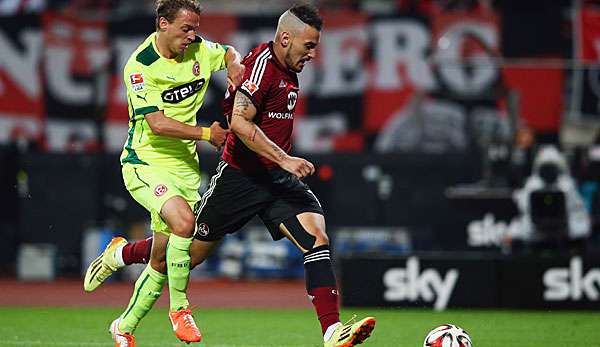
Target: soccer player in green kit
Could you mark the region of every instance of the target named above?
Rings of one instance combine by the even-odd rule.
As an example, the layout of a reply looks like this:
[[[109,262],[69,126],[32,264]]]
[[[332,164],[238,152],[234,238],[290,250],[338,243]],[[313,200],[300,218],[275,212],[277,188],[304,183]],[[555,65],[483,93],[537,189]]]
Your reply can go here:
[[[293,6],[280,16],[274,40],[263,43],[252,49],[241,62],[246,66],[243,82],[237,90],[230,88],[224,102],[224,113],[232,131],[228,136],[222,158],[198,209],[196,239],[190,248],[192,265],[200,264],[227,234],[236,232],[251,219],[257,216],[261,219],[274,240],[287,237],[303,254],[307,292],[319,321],[325,347],[348,347],[363,343],[372,334],[376,321],[374,316],[341,324],[339,308],[339,292],[331,257],[323,210],[316,196],[301,179],[314,173],[314,165],[303,158],[290,155],[295,109],[299,93],[298,75],[306,64],[314,59],[321,35],[322,19],[316,8],[305,3]],[[124,264],[143,263],[149,258],[151,239],[135,242],[106,253],[108,259],[122,258]]]
[[[126,309],[109,327],[117,347],[135,347],[134,330],[159,297],[165,282],[168,282],[170,301],[169,315],[176,337],[185,342],[198,342],[202,338],[190,311],[186,293],[189,278],[190,264],[189,250],[196,227],[194,210],[200,198],[198,190],[200,183],[199,161],[196,151],[196,141],[205,140],[219,148],[224,144],[226,132],[216,121],[210,128],[197,126],[196,115],[202,104],[212,72],[227,68],[228,84],[238,85],[245,71],[240,56],[234,48],[205,40],[198,35],[201,7],[195,0],[156,0],[156,30],[133,53],[126,64],[124,71],[130,117],[128,135],[121,157],[123,179],[126,187],[136,201],[150,212],[154,240],[149,263],[136,282],[133,295]],[[84,282],[84,289],[91,292],[102,282],[104,274],[110,274],[114,266],[101,255],[89,266]],[[124,238],[115,238],[106,248],[111,250],[126,243]]]

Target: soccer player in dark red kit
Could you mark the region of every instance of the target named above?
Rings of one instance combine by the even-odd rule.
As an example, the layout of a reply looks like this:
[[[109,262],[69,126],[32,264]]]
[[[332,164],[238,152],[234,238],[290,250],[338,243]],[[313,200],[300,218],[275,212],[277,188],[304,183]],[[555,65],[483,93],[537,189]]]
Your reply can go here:
[[[262,44],[252,50],[241,62],[246,68],[242,84],[235,90],[229,88],[224,103],[224,110],[231,132],[228,136],[223,155],[208,189],[202,198],[196,220],[197,228],[190,251],[193,266],[202,262],[226,234],[236,232],[255,216],[259,216],[275,241],[287,236],[303,253],[308,296],[312,301],[322,328],[325,347],[349,347],[363,342],[371,333],[375,325],[375,318],[368,317],[353,323],[342,324],[339,319],[339,303],[338,290],[330,256],[329,241],[326,233],[323,211],[317,198],[301,179],[314,173],[314,165],[306,159],[290,155],[293,123],[299,90],[297,75],[314,56],[319,43],[322,20],[317,10],[312,5],[295,5],[280,16],[274,41]],[[116,257],[128,262],[142,262],[151,240],[144,240],[124,247]]]

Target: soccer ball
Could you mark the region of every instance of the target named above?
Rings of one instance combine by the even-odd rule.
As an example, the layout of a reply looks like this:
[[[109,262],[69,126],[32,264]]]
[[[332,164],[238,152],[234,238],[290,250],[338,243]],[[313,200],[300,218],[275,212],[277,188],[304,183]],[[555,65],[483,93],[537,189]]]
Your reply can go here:
[[[434,328],[427,335],[423,344],[424,347],[472,347],[471,339],[465,330],[453,324],[445,324]]]

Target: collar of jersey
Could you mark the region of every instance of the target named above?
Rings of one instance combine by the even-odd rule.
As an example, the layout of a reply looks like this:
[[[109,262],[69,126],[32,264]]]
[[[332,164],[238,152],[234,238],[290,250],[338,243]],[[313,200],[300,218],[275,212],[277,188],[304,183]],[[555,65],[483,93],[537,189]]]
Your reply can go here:
[[[156,32],[155,32],[151,34],[151,41],[152,47],[159,56],[160,58],[165,60],[171,63],[176,64],[181,63],[175,58],[168,58],[162,55],[162,54],[158,49],[156,42],[157,37]]]

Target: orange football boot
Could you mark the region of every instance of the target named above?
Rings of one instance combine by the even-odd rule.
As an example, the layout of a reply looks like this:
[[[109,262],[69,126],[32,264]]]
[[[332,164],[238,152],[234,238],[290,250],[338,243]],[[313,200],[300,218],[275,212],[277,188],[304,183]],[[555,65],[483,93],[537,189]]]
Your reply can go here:
[[[196,325],[190,309],[183,309],[173,312],[169,312],[169,318],[173,327],[175,334],[180,340],[188,343],[193,342],[200,342],[202,337],[201,333]]]
[[[122,332],[119,328],[120,318],[116,318],[111,324],[109,330],[111,334],[113,339],[116,343],[116,347],[135,347],[135,338],[132,334]]]

